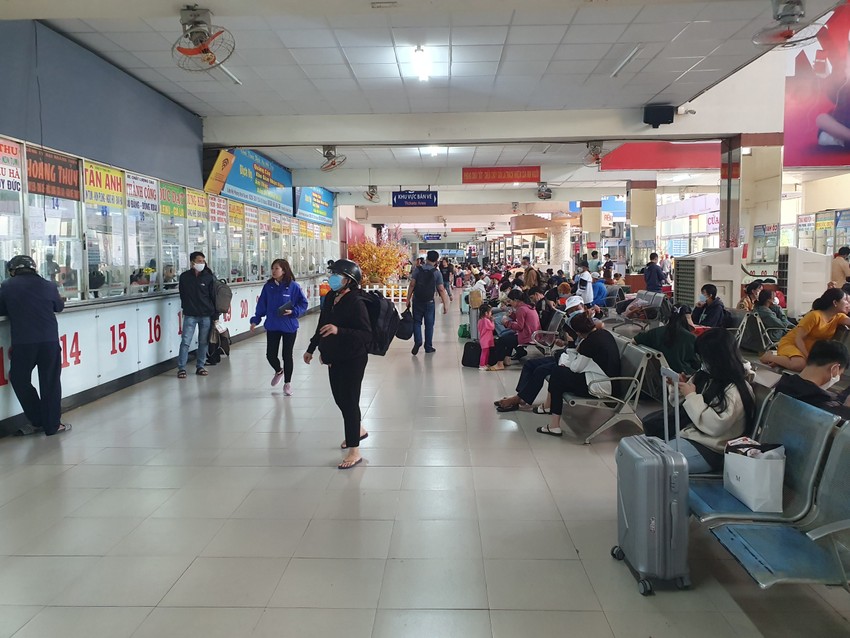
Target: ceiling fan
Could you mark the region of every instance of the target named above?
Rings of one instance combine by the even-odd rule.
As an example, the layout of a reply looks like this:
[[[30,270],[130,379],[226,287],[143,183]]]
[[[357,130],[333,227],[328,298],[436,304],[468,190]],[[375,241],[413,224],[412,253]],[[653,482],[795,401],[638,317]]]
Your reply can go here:
[[[181,69],[194,72],[209,72],[217,68],[227,75],[235,84],[242,85],[241,81],[223,65],[232,55],[235,49],[235,38],[227,28],[211,25],[211,11],[204,9],[200,9],[195,5],[186,7],[179,12],[183,33],[172,46],[172,57]]]
[[[381,202],[377,187],[376,185],[369,185],[367,190],[362,194],[364,198],[368,201],[372,203],[377,203]]]
[[[818,24],[805,25],[800,22],[805,16],[805,0],[771,0],[773,8],[773,17],[777,24],[762,29],[753,36],[753,43],[758,46],[769,47],[793,48],[807,45],[815,40],[822,26]]]
[[[337,148],[333,145],[324,145],[321,153],[325,159],[325,162],[319,168],[324,172],[329,172],[338,168],[344,164],[347,158],[345,155],[337,153]]]
[[[607,152],[604,148],[603,141],[589,141],[586,143],[587,151],[583,158],[583,164],[588,167],[599,167],[603,156]]]

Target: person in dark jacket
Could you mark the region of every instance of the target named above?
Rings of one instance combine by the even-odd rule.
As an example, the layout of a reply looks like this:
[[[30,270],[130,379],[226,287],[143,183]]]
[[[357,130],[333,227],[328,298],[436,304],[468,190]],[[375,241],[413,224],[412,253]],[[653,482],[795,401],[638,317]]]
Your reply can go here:
[[[183,379],[187,377],[186,368],[189,350],[196,326],[198,330],[198,346],[196,354],[196,374],[200,376],[208,376],[205,367],[210,330],[213,322],[217,317],[215,302],[215,277],[206,264],[205,255],[201,252],[197,251],[190,254],[191,268],[180,275],[178,283],[183,315],[182,335],[178,358],[178,378]]]
[[[329,281],[331,288],[321,312],[316,330],[302,359],[309,365],[318,346],[322,364],[328,366],[329,380],[334,399],[342,414],[344,422],[345,440],[341,447],[348,450],[347,457],[338,465],[338,469],[349,469],[363,461],[359,451],[359,442],[369,436],[362,424],[359,404],[361,386],[368,358],[367,347],[372,337],[371,323],[366,305],[361,298],[359,289],[362,276],[360,267],[353,261],[342,259],[333,264]]]
[[[36,263],[27,255],[18,255],[9,260],[7,266],[10,278],[4,281],[0,290],[0,315],[9,316],[11,337],[9,380],[26,416],[34,430],[42,429],[47,436],[71,430],[71,425],[61,423],[61,372],[62,356],[55,314],[64,310],[64,302],[59,295],[56,284],[46,280],[37,274]],[[31,380],[33,368],[38,368],[39,392],[32,385]]]
[[[662,292],[662,286],[666,281],[666,277],[658,263],[659,255],[654,252],[650,254],[650,261],[647,265],[644,271],[645,284],[648,291],[655,292]]]
[[[291,381],[294,367],[293,350],[299,326],[298,318],[307,311],[308,303],[303,291],[296,282],[289,263],[284,259],[275,259],[271,265],[271,277],[264,286],[258,299],[255,315],[250,319],[250,331],[254,330],[265,315],[265,326],[267,340],[266,358],[275,371],[270,385],[274,387],[284,380],[284,393],[287,397],[292,395]],[[282,343],[283,368],[277,355]]]
[[[838,382],[850,363],[850,354],[843,343],[832,340],[821,340],[814,343],[810,351],[805,368],[798,374],[783,374],[774,387],[775,393],[781,393],[837,415],[845,419],[850,418],[850,408],[846,404],[847,391],[838,396],[828,389]]]
[[[691,308],[683,304],[675,306],[671,315],[666,325],[637,333],[634,338],[634,342],[648,347],[663,353],[668,365],[677,372],[692,376],[702,365],[695,351],[696,340],[690,320]]]
[[[726,310],[722,300],[717,297],[717,289],[715,285],[711,284],[705,284],[701,289],[699,301],[693,311],[692,316],[693,323],[700,326],[717,327],[724,327],[726,314]]]

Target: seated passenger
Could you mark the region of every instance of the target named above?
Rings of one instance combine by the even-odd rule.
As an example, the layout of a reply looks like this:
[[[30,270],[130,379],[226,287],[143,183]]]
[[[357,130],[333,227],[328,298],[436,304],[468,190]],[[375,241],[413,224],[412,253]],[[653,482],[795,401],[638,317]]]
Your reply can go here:
[[[761,279],[756,279],[746,285],[744,295],[739,303],[738,302],[737,308],[749,312],[754,310],[757,304],[759,295],[763,290],[763,283]]]
[[[593,292],[593,304],[601,308],[607,306],[607,298],[608,294],[607,289],[599,273],[594,271],[591,275],[593,282],[592,286]]]
[[[531,336],[534,331],[540,330],[540,320],[534,308],[524,301],[522,291],[512,290],[507,297],[514,310],[507,317],[502,318],[502,324],[514,332],[504,334],[498,338],[495,344],[495,348],[497,363],[489,367],[489,371],[499,371],[510,365],[510,355],[516,347],[518,354],[526,351],[519,346],[527,345],[532,343]]]
[[[757,304],[755,310],[767,330],[768,336],[774,342],[778,341],[784,336],[786,332],[794,327],[794,324],[788,320],[777,304],[774,303],[774,295],[773,291],[763,290],[759,293]]]
[[[703,360],[703,368],[689,379],[682,375],[678,384],[680,395],[683,399],[680,407],[681,427],[680,451],[686,456],[690,473],[702,473],[722,468],[726,442],[744,435],[751,435],[755,424],[755,401],[748,379],[750,373],[749,364],[744,362],[730,332],[724,329],[712,329],[696,338],[696,352]],[[646,436],[663,437],[663,411],[649,416],[643,420]],[[675,437],[673,417],[669,421],[670,435]]]
[[[584,312],[571,317],[570,326],[580,337],[579,346],[574,350],[568,351],[560,358],[558,367],[551,372],[549,383],[549,390],[551,405],[551,416],[549,425],[537,428],[538,433],[559,437],[563,435],[560,424],[564,401],[564,392],[586,397],[603,395],[612,393],[612,383],[607,378],[620,376],[621,367],[619,350],[615,339],[611,333],[598,327]],[[603,381],[589,386],[590,381]]]
[[[804,316],[797,325],[780,340],[776,354],[767,351],[761,358],[761,362],[774,367],[782,367],[799,373],[804,369],[810,349],[816,341],[832,339],[839,326],[850,327],[850,318],[847,314],[850,310],[850,298],[841,288],[830,288],[813,303],[813,309]]]
[[[638,333],[634,338],[635,343],[646,346],[663,353],[668,365],[677,372],[692,376],[700,367],[700,362],[695,350],[696,337],[693,333],[693,326],[690,320],[691,307],[684,305],[676,305],[666,325],[643,332]]]
[[[714,327],[724,327],[726,315],[726,310],[722,300],[717,297],[717,289],[715,285],[711,284],[705,284],[701,289],[700,299],[692,313],[692,318],[695,325]]]
[[[841,380],[842,375],[850,364],[850,354],[844,344],[833,340],[822,340],[814,343],[809,354],[807,365],[799,375],[783,374],[773,390],[840,416],[846,419],[850,418],[850,409],[847,405],[846,391],[841,395],[837,395],[828,389]]]

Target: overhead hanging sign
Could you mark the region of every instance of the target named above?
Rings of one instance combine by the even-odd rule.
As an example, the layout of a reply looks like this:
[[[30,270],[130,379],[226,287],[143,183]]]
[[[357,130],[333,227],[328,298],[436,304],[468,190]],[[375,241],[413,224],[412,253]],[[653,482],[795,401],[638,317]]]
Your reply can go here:
[[[28,193],[77,201],[81,200],[80,181],[80,160],[69,156],[29,146],[26,150],[27,178],[27,189]]]
[[[290,172],[275,162],[251,150],[245,149],[235,149],[229,152],[232,156],[224,183],[219,193],[215,193],[215,188],[208,179],[208,185],[213,187],[211,192],[237,200],[250,205],[260,206],[269,210],[293,216],[292,176]]]
[[[122,171],[94,163],[84,162],[84,195],[85,203],[94,206],[105,206],[117,208],[124,208],[125,204],[124,187],[124,175]]]
[[[126,206],[128,210],[134,213],[143,215],[157,213],[159,210],[159,199],[158,180],[144,176],[134,174],[129,172],[125,174],[126,197]]]
[[[442,239],[442,235],[438,233],[434,234],[424,234],[423,236],[423,240],[427,242],[430,241],[439,241]]]
[[[527,183],[536,183],[540,182],[540,166],[521,166],[507,167],[500,166],[496,167],[464,167],[462,170],[462,184],[510,183],[514,182]]]
[[[21,175],[22,161],[22,145],[0,138],[0,191],[12,192],[20,195],[22,192],[22,179]]]
[[[437,191],[416,191],[411,190],[407,191],[392,191],[392,207],[438,207],[438,195]]]
[[[333,225],[333,209],[334,193],[326,189],[319,187],[302,187],[296,189],[298,200],[298,206],[296,214],[297,218],[323,225]]]
[[[165,182],[160,182],[160,209],[163,216],[168,217],[175,217],[186,218],[186,188]]]

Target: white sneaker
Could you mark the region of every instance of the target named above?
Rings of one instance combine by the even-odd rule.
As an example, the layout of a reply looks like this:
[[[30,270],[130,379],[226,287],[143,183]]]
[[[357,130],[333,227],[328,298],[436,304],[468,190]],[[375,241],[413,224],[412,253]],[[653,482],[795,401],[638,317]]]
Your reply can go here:
[[[284,370],[280,370],[282,371],[276,373],[273,377],[271,381],[271,386],[273,387],[278,385],[283,378],[284,374]]]
[[[284,386],[283,391],[286,396],[292,396],[293,393],[291,383],[285,383]]]
[[[487,371],[487,366],[479,366],[479,370],[482,371]]]

